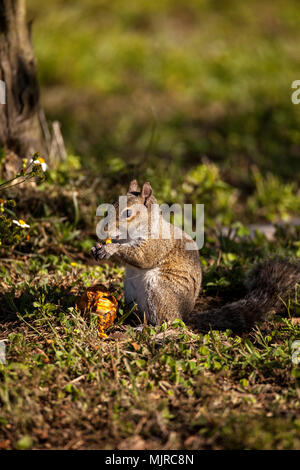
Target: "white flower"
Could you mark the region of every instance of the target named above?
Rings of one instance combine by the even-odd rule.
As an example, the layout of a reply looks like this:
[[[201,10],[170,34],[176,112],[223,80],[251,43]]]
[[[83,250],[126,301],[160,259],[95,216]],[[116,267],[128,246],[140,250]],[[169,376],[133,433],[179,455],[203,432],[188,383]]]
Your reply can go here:
[[[24,220],[20,219],[18,220],[13,220],[13,223],[17,225],[22,228],[28,228],[31,226],[27,224],[26,223]]]
[[[47,169],[47,165],[44,159],[40,157],[34,160],[32,159],[31,158],[30,163],[33,163],[35,165],[41,166],[43,172],[45,172]]]

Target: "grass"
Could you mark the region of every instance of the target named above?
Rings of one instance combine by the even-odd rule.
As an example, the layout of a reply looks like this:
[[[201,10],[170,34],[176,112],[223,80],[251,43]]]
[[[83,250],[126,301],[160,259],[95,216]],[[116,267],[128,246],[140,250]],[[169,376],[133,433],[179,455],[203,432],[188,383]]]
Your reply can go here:
[[[7,363],[0,366],[0,449],[299,449],[300,368],[292,362],[292,342],[300,338],[299,293],[289,300],[284,317],[275,316],[241,337],[229,331],[198,334],[179,321],[138,332],[124,320],[127,312],[123,297],[123,267],[110,263],[97,265],[88,253],[95,241],[96,207],[119,196],[131,178],[150,180],[160,203],[205,203],[205,244],[200,254],[204,272],[203,289],[195,309],[200,312],[244,295],[244,272],[258,260],[268,256],[300,257],[299,226],[278,226],[272,242],[259,233],[250,239],[247,226],[254,222],[289,222],[299,217],[300,145],[300,108],[291,104],[291,84],[300,74],[298,47],[300,18],[297,0],[238,2],[164,0],[158,1],[54,1],[42,5],[36,0],[28,0],[28,19],[34,19],[33,40],[38,63],[43,106],[49,119],[60,119],[69,155],[67,161],[50,169],[46,181],[37,187],[16,189],[8,195],[18,203],[7,215],[30,223],[29,235],[11,247],[1,235],[0,256],[0,338],[6,340]],[[74,308],[76,298],[87,286],[100,282],[109,287],[119,300],[118,326],[113,327],[106,341],[98,338],[96,318],[86,321]],[[221,235],[221,226],[230,227],[234,239]]]
[[[300,76],[300,66],[298,50],[300,23],[299,8],[296,0],[274,2],[270,0],[245,2],[230,0],[221,3],[210,0],[197,1],[169,0],[150,2],[142,0],[137,5],[135,0],[96,3],[91,0],[68,2],[57,0],[43,6],[36,0],[28,0],[29,18],[34,20],[33,36],[41,83],[43,104],[49,117],[60,120],[69,149],[100,174],[111,173],[155,178],[152,169],[156,168],[160,174],[168,173],[175,187],[178,182],[179,168],[190,169],[202,162],[203,156],[222,164],[222,175],[227,182],[250,192],[255,191],[255,180],[249,169],[255,163],[263,173],[269,171],[284,181],[300,180],[299,150],[300,134],[299,107],[291,103],[291,83]]]
[[[275,317],[269,322],[260,324],[250,333],[238,336],[229,331],[224,332],[212,331],[205,335],[192,331],[180,320],[138,333],[127,323],[122,324],[122,315],[126,314],[123,296],[123,269],[111,263],[96,265],[89,256],[88,249],[93,242],[89,233],[90,208],[87,188],[78,197],[80,212],[79,221],[75,227],[72,211],[63,218],[57,201],[56,216],[32,214],[30,231],[35,248],[23,247],[2,257],[0,280],[2,288],[0,315],[0,337],[6,339],[7,364],[0,366],[0,448],[71,449],[245,449],[296,449],[300,447],[299,434],[299,367],[292,362],[292,342],[300,336],[300,323],[295,319],[299,313],[299,296],[291,299],[284,317]],[[245,270],[257,259],[281,251],[284,256],[296,256],[300,231],[295,227],[286,232],[278,229],[276,242],[269,242],[261,235],[253,239],[245,238],[245,228],[239,223],[235,240],[219,236],[216,230],[208,227],[206,244],[201,253],[204,271],[203,292],[196,306],[197,312],[244,295],[242,282]],[[105,283],[119,300],[119,326],[112,328],[107,340],[98,339],[96,317],[87,322],[74,308],[76,298],[86,287],[97,282]],[[55,199],[49,187],[47,192],[42,189],[28,190],[33,200],[43,201],[44,206]],[[67,197],[69,190],[66,184],[59,197]],[[26,199],[24,189],[19,196]]]

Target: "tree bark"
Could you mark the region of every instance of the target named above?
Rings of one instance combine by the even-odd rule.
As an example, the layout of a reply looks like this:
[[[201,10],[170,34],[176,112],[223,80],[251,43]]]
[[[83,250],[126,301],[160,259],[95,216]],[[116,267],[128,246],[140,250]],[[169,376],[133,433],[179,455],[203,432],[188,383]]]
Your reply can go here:
[[[6,157],[10,162],[10,166],[16,166],[22,158],[27,158],[35,152],[44,152],[44,143],[39,118],[39,88],[37,80],[36,65],[30,34],[30,28],[26,21],[26,0],[0,0],[0,79],[5,83],[6,97],[6,104],[0,104],[0,148],[4,149]]]

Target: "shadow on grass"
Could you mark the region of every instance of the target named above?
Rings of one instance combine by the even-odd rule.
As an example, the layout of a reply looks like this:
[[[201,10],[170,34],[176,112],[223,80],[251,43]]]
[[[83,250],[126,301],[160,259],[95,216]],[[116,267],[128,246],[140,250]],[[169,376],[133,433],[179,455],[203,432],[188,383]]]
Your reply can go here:
[[[60,309],[65,310],[75,305],[77,296],[74,292],[71,291],[72,288],[58,285],[45,285],[36,287],[26,286],[22,292],[20,293],[13,289],[5,293],[0,295],[0,326],[5,329],[5,326],[12,323],[20,324],[21,322],[20,317],[25,317],[29,322],[35,319],[34,311],[37,309],[42,309],[46,312]]]

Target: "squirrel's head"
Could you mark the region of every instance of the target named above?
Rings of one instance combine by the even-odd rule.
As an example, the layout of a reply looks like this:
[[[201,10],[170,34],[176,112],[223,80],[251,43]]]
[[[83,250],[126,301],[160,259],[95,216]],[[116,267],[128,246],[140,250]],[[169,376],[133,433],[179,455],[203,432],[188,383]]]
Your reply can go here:
[[[132,180],[130,183],[129,188],[127,193],[128,203],[132,206],[140,204],[146,207],[149,212],[151,209],[151,205],[158,202],[154,196],[152,188],[150,182],[144,182],[143,186],[141,191],[136,180]]]
[[[151,229],[151,206],[158,203],[153,194],[152,188],[149,182],[145,182],[141,190],[139,188],[137,181],[133,180],[130,184],[127,194],[121,197],[113,204],[115,211],[108,217],[104,230],[111,239],[125,242],[129,240],[135,239],[149,234]]]

